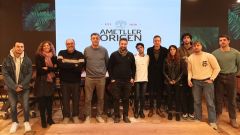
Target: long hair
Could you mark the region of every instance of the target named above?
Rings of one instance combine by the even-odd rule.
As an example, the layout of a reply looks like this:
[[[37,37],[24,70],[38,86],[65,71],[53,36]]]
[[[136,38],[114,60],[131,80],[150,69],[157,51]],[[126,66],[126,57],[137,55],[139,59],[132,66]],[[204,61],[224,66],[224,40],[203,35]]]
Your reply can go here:
[[[48,43],[50,47],[50,53],[51,51],[54,57],[56,55],[54,46],[52,42],[48,41],[44,41],[42,42],[41,42],[37,49],[36,54],[37,55],[42,55],[43,49],[43,47],[45,43]]]
[[[170,45],[168,49],[167,62],[169,65],[172,60],[175,64],[176,64],[180,62],[180,57],[177,47],[174,45]],[[174,56],[171,55],[170,50],[172,48],[176,49],[176,52]]]

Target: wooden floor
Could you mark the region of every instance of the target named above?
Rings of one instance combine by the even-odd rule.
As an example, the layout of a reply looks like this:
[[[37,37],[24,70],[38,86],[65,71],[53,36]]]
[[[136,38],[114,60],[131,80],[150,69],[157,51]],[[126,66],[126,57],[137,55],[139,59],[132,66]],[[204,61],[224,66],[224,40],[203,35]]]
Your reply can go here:
[[[132,123],[126,124],[122,121],[118,124],[114,124],[112,118],[104,117],[107,123],[101,124],[96,122],[95,118],[91,118],[91,124],[84,124],[82,123],[78,124],[74,124],[71,122],[68,124],[61,124],[62,118],[61,108],[57,102],[54,106],[54,121],[57,123],[51,127],[45,128],[47,129],[42,129],[40,123],[40,117],[37,111],[37,118],[31,118],[30,123],[32,126],[32,131],[24,134],[33,135],[31,134],[42,135],[48,134],[46,135],[63,134],[72,134],[70,135],[80,134],[84,135],[85,132],[88,135],[94,135],[98,134],[107,135],[112,134],[116,135],[120,134],[127,135],[132,134],[143,135],[147,135],[148,131],[150,135],[157,134],[184,135],[227,135],[240,135],[240,128],[236,129],[232,128],[229,124],[228,114],[225,109],[219,123],[219,130],[213,130],[207,123],[207,119],[206,108],[203,104],[203,122],[197,122],[193,120],[182,120],[182,118],[180,122],[175,121],[175,117],[170,121],[165,118],[161,118],[156,115],[150,118],[146,117],[145,119],[135,119],[132,115],[132,111],[129,112]],[[0,119],[0,135],[8,135],[11,124],[11,119],[4,120]],[[24,133],[23,120],[23,116],[20,112],[19,117],[20,125],[17,131],[14,135],[23,135]],[[240,117],[240,112],[238,112],[238,123],[240,124],[239,115]],[[148,111],[145,109],[145,113],[147,116]],[[137,133],[132,131],[138,131]],[[103,130],[104,132],[99,133]],[[80,106],[80,110],[82,109]]]

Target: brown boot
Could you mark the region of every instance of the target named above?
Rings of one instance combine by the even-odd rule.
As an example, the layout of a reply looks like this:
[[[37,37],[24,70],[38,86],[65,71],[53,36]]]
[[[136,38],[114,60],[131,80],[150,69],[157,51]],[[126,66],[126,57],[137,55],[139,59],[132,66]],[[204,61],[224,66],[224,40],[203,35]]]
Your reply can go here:
[[[151,110],[150,108],[148,115],[148,117],[152,117],[154,113],[152,108]]]
[[[236,119],[231,119],[230,122],[231,126],[235,128],[239,128],[239,126],[236,121]]]
[[[159,110],[161,109],[159,108],[157,109],[156,110],[156,114],[158,114],[161,118],[165,118],[165,113],[164,115],[163,111]]]

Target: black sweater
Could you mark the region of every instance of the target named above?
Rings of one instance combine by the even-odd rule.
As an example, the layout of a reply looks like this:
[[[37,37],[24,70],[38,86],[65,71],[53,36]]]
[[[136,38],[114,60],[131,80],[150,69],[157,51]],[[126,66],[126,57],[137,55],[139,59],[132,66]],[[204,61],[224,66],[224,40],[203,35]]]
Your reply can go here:
[[[59,57],[63,57],[63,59],[76,60],[84,60],[84,55],[80,52],[75,50],[73,53],[68,53],[67,50],[61,50],[58,55],[58,64],[59,69],[60,73],[60,80],[64,82],[73,83],[77,83],[81,81],[81,72],[84,65],[84,62],[80,62],[76,64],[72,63],[67,63],[62,61]]]
[[[130,81],[132,77],[134,80],[135,76],[136,68],[134,55],[130,52],[129,53],[128,51],[126,56],[122,56],[118,51],[116,51],[112,53],[110,57],[108,68],[109,75],[111,79],[112,80],[129,81]]]

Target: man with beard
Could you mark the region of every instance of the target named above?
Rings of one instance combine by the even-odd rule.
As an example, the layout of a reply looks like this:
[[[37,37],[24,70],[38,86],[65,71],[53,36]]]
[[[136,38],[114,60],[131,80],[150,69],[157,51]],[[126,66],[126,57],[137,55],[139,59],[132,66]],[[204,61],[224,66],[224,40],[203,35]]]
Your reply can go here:
[[[221,69],[220,73],[217,78],[215,83],[216,111],[218,119],[222,113],[222,108],[224,96],[225,92],[226,93],[227,99],[227,109],[229,114],[231,127],[238,128],[239,126],[236,121],[236,83],[236,74],[239,72],[240,68],[240,56],[239,51],[231,47],[230,46],[230,39],[228,35],[220,35],[219,38],[219,42],[220,48],[216,50],[212,53],[216,58],[219,64]]]
[[[120,121],[120,114],[119,109],[120,103],[119,105],[119,100],[122,99],[123,105],[123,120],[126,124],[131,122],[128,117],[129,99],[131,88],[134,82],[135,74],[136,70],[135,61],[134,55],[130,52],[127,49],[128,42],[126,38],[121,38],[119,42],[119,50],[112,53],[110,57],[109,63],[108,70],[112,85],[112,91],[114,99],[114,113],[115,117],[114,119],[114,123],[119,123]]]

